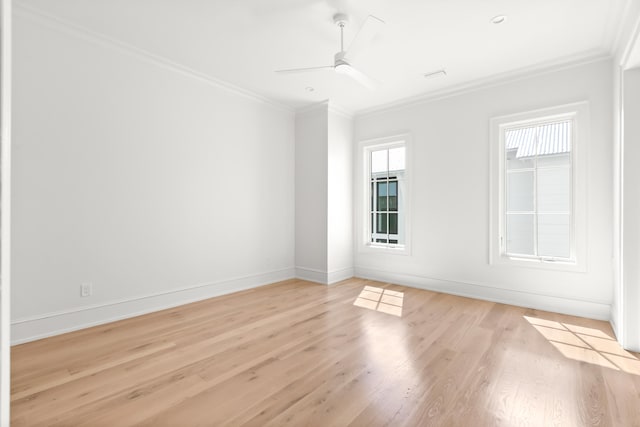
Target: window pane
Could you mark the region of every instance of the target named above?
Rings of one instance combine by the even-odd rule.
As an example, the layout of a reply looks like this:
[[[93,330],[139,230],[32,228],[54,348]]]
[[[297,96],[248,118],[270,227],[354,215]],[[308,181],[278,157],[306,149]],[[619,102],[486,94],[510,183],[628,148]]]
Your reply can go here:
[[[510,254],[546,257],[569,258],[571,249],[572,166],[572,120],[567,121],[535,124],[525,127],[507,129],[504,133],[505,184],[504,203],[505,230],[506,234],[505,251]]]
[[[370,243],[390,244],[403,245],[405,238],[399,232],[403,234],[405,229],[404,206],[405,201],[400,194],[402,190],[401,181],[404,177],[406,164],[406,150],[404,146],[400,146],[401,141],[395,141],[389,145],[379,146],[375,150],[366,151],[371,172],[370,181],[364,185],[370,185],[370,201],[366,203],[370,205],[369,212],[371,224],[371,230]],[[388,236],[393,233],[393,240]]]
[[[394,148],[389,150],[389,170],[394,171],[405,170],[405,147]]]
[[[537,137],[537,154],[539,158],[542,157],[556,155],[564,153],[569,153],[571,150],[571,121],[566,121],[564,122],[547,124],[538,126],[536,127]]]
[[[538,251],[539,256],[544,256],[566,258],[570,258],[570,218],[569,214],[540,214],[538,217]]]
[[[376,229],[377,233],[387,233],[387,215],[386,213],[384,214],[377,214],[377,227]]]
[[[378,196],[387,196],[387,182],[385,181],[381,182],[379,182],[377,183],[378,189]]]
[[[398,214],[389,214],[389,234],[397,234],[398,232]]]
[[[389,192],[389,196],[396,196],[397,194],[397,181],[390,181],[389,184],[388,188]]]
[[[534,159],[536,152],[536,133],[535,128],[524,128],[509,130],[505,132],[505,145],[507,170],[515,169],[530,168],[534,167]]]
[[[389,200],[389,211],[398,211],[397,197],[395,196],[390,196],[388,202]]]
[[[560,168],[538,169],[538,211],[542,213],[547,212],[569,212],[570,208],[570,169],[566,167],[558,167]]]
[[[571,159],[570,153],[559,153],[561,154],[545,155],[539,156],[537,162],[538,167],[553,166],[566,165],[570,165]]]
[[[511,254],[534,255],[534,214],[507,214],[506,219],[506,236],[507,234],[506,249],[507,253]]]
[[[507,169],[508,170],[527,168],[533,168],[534,164],[533,157],[523,157],[517,158],[517,149],[513,149],[511,150],[507,150],[506,156],[507,162],[506,161]]]
[[[371,172],[374,173],[387,172],[387,162],[388,150],[379,150],[377,151],[371,151]]]
[[[370,209],[371,211],[375,210],[375,206],[374,203],[375,197],[374,184],[372,181],[371,186],[371,205]]]
[[[389,186],[388,187],[389,192],[388,205],[389,203],[388,209],[391,211],[397,211],[398,209],[397,196],[397,187],[398,183],[395,181],[391,181],[393,182],[389,182]]]
[[[378,199],[377,206],[377,210],[380,211],[386,211],[387,209],[387,183],[385,182],[378,182],[377,185],[378,193],[377,201]]]
[[[375,234],[376,232],[376,227],[374,214],[371,214],[371,230],[372,234]],[[372,242],[373,240],[373,235],[372,237]]]
[[[531,212],[534,208],[534,175],[533,171],[524,171],[522,172],[512,172],[507,174],[507,211],[514,212]]]
[[[378,203],[377,210],[380,211],[387,211],[387,197],[383,196],[379,196],[378,199]]]

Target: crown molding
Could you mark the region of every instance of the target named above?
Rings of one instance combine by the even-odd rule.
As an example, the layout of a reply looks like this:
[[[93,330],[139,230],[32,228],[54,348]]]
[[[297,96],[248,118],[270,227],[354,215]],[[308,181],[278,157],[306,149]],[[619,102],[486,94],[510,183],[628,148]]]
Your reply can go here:
[[[602,61],[611,61],[613,57],[608,53],[601,50],[596,50],[556,60],[536,64],[530,67],[526,67],[461,84],[455,85],[438,90],[427,92],[417,96],[411,97],[369,108],[359,110],[354,113],[356,118],[369,115],[376,114],[413,107],[419,105],[457,96],[526,79],[537,76],[573,68]]]
[[[629,15],[633,0],[626,0],[608,16],[607,25],[604,33],[603,46],[606,49],[614,56],[619,49],[621,40]]]
[[[289,113],[295,113],[294,109],[255,92],[245,89],[223,80],[214,77],[208,74],[180,64],[167,58],[87,28],[55,16],[35,7],[15,2],[14,7],[14,14],[34,21],[53,29],[82,39],[86,41],[130,55],[147,62],[182,75],[251,100],[256,101]]]
[[[627,26],[621,26],[621,30],[619,35],[620,39],[618,40],[619,64],[623,69],[627,68],[634,49],[638,49],[637,44],[640,44],[640,14],[637,15],[633,21],[627,22]],[[623,41],[623,36],[627,31],[623,29],[628,29],[628,36]]]
[[[632,33],[637,28],[640,21],[640,6],[632,0],[627,0],[622,10],[621,17],[615,32],[615,35],[609,47],[611,52],[616,58],[620,58],[628,48],[629,37],[625,38],[625,33]]]

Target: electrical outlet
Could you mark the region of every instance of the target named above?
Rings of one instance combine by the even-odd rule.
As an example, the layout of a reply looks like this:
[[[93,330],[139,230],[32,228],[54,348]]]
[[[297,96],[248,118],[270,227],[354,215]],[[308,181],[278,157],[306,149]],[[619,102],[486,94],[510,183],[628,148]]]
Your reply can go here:
[[[80,291],[81,297],[88,297],[92,295],[92,283],[86,282],[88,283],[82,283],[81,286],[81,293]]]

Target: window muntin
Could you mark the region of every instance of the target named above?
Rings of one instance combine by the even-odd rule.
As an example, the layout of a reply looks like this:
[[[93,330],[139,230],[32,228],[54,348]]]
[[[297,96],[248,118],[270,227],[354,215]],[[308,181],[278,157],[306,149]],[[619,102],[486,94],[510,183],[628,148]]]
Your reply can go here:
[[[367,152],[368,156],[369,182],[368,188],[369,198],[369,216],[368,239],[369,244],[373,246],[404,247],[405,243],[405,212],[404,208],[405,186],[406,149],[404,143],[399,142],[370,148]]]
[[[517,257],[564,260],[569,261],[574,259],[574,251],[572,247],[573,236],[572,177],[572,143],[574,120],[563,120],[529,123],[525,126],[504,126],[503,131],[504,184],[502,249],[504,255]]]

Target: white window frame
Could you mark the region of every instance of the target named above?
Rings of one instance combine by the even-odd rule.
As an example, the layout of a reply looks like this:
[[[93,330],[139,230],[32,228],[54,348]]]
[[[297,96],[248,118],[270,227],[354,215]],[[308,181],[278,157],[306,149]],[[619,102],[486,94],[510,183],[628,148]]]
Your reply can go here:
[[[489,265],[502,266],[529,267],[553,270],[586,272],[587,241],[587,208],[586,204],[587,188],[587,154],[589,142],[589,105],[587,101],[492,118],[490,122],[490,215]],[[571,162],[571,228],[570,255],[569,259],[557,259],[550,257],[541,257],[516,256],[506,254],[505,222],[506,190],[505,180],[506,174],[504,149],[505,143],[505,131],[514,128],[541,124],[559,121],[572,121]]]
[[[359,142],[358,148],[356,176],[360,177],[356,181],[356,193],[359,200],[356,211],[356,223],[358,246],[358,251],[365,253],[382,253],[402,255],[411,255],[411,247],[411,171],[412,147],[410,133],[401,133],[390,136],[364,140]],[[371,230],[370,212],[369,208],[371,201],[370,197],[371,177],[370,160],[371,152],[381,149],[398,147],[405,146],[404,197],[403,205],[404,209],[404,245],[370,242]]]

